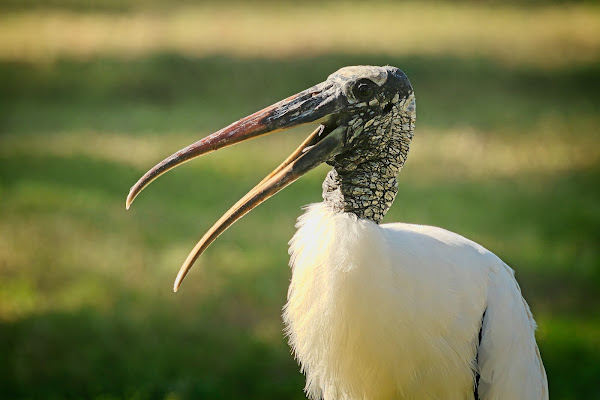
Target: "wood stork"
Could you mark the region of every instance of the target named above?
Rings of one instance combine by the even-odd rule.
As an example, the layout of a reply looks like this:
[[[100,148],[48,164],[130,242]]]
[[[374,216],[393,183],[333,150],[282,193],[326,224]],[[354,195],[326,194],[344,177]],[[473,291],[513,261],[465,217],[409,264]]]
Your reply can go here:
[[[147,172],[131,189],[126,202],[127,209],[142,189],[161,174],[195,157],[250,138],[317,121],[319,127],[277,168],[231,208],[199,241],[181,267],[174,285],[175,292],[198,256],[229,226],[253,208],[324,161],[333,167],[323,183],[323,203],[308,206],[298,221],[298,230],[290,242],[292,278],[283,315],[290,344],[306,376],[306,394],[311,399],[484,399],[523,400],[548,399],[547,379],[534,334],[536,326],[511,269],[495,255],[481,246],[457,234],[436,227],[397,223],[379,225],[398,191],[397,176],[407,157],[415,124],[415,95],[406,75],[395,67],[353,66],[340,69],[323,82],[242,119],[175,153]]]

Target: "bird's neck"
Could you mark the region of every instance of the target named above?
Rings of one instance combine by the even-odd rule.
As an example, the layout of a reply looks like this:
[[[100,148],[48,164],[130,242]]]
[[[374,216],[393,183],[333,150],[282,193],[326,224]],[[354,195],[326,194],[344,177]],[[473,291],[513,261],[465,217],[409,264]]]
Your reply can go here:
[[[333,167],[323,183],[323,195],[324,203],[337,212],[354,213],[358,218],[367,219],[379,224],[391,206],[398,191],[398,183],[397,176],[407,157],[414,130],[414,113],[400,116],[394,115],[381,121],[355,140],[360,140],[347,152],[341,154],[329,162]]]
[[[325,203],[336,212],[354,213],[358,218],[371,220],[376,223],[380,223],[384,216],[390,208],[398,190],[398,184],[397,177],[390,174],[385,180],[372,180],[368,177],[374,174],[378,174],[378,167],[374,170],[370,168],[363,171],[353,171],[354,173],[339,172],[337,168],[333,168],[328,174],[323,184],[323,198]]]

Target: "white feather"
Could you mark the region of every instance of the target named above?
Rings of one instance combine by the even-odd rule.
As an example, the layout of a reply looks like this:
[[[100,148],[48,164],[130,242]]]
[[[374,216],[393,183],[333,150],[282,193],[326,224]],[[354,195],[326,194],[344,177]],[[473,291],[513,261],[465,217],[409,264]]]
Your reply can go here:
[[[547,382],[534,337],[535,324],[510,269],[499,258],[476,243],[440,228],[406,224],[377,225],[370,221],[357,219],[354,214],[334,213],[323,203],[309,206],[297,224],[298,230],[290,242],[291,264],[293,271],[284,317],[291,346],[307,378],[306,391],[309,398],[330,400],[343,399],[472,399],[475,371],[481,368],[480,399],[547,399]],[[476,363],[480,329],[484,312],[483,337],[479,353],[479,368]]]

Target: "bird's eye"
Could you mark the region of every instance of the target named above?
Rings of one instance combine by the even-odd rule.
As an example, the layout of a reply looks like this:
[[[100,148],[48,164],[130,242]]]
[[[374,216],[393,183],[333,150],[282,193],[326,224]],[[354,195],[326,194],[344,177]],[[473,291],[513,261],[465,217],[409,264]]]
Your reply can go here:
[[[358,82],[355,86],[353,91],[357,99],[364,100],[368,99],[373,95],[374,91],[373,87],[375,84],[369,80],[365,79]]]

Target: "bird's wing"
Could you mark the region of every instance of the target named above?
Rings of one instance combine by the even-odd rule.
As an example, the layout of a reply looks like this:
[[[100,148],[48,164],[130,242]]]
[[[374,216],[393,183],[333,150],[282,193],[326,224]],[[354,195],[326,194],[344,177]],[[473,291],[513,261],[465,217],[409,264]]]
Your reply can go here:
[[[520,288],[514,276],[514,271],[499,260],[498,264],[493,268],[488,289],[488,299],[487,308],[483,319],[477,360],[479,368],[478,400],[490,400],[503,399],[544,400],[549,398],[547,378],[535,339],[535,331],[536,325],[528,305],[522,296]]]
[[[396,244],[405,258],[411,254],[420,256],[411,258],[412,263],[419,258],[424,259],[413,272],[428,273],[425,281],[430,288],[437,284],[436,293],[444,293],[444,288],[450,283],[454,283],[456,293],[472,296],[469,302],[459,302],[461,315],[481,327],[481,331],[476,360],[479,372],[477,394],[477,400],[548,400],[547,379],[535,339],[535,321],[515,279],[513,270],[492,253],[481,246],[457,234],[435,227],[396,223],[381,225],[388,231],[394,233]],[[440,310],[451,310],[451,297],[447,295],[435,298],[444,300],[444,304],[435,306],[433,302],[426,303],[438,311],[437,315],[451,315],[451,313],[439,313]],[[459,327],[453,325],[454,335],[458,335]],[[427,271],[428,266],[435,269]],[[449,272],[455,275],[443,275]]]

